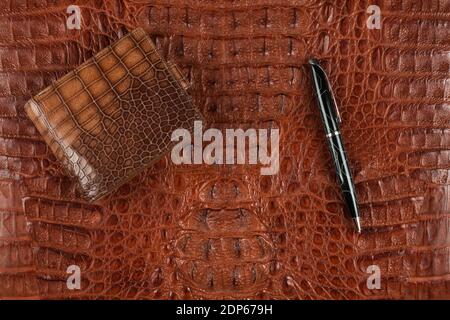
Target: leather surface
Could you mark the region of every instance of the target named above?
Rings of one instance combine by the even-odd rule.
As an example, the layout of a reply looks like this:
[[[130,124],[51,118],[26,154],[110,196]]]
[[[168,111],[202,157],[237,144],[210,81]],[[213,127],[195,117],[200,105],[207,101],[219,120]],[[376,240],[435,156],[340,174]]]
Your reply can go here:
[[[45,89],[28,102],[25,106],[26,112],[56,157],[76,180],[80,195],[89,201],[94,201],[112,192],[167,153],[172,145],[171,135],[174,130],[182,128],[192,131],[195,120],[202,120],[201,116],[192,104],[189,96],[177,80],[180,74],[171,74],[171,68],[160,56],[154,45],[143,29],[137,28],[127,35]]]
[[[199,298],[373,299],[450,298],[449,228],[450,206],[450,131],[448,33],[450,3],[445,0],[373,1],[381,7],[382,30],[366,29],[368,1],[181,1],[80,1],[84,27],[79,31],[65,30],[67,2],[38,2],[26,5],[10,0],[1,3],[0,160],[0,295],[4,298],[129,298],[162,299]],[[62,171],[23,111],[24,103],[47,85],[117,39],[122,30],[141,26],[155,37],[159,50],[169,41],[167,53],[192,83],[194,100],[215,128],[276,126],[281,130],[279,175],[261,177],[257,166],[176,166],[166,157],[96,206],[74,200],[74,186]],[[342,133],[355,180],[362,216],[363,234],[357,236],[344,210],[310,83],[307,61],[312,55],[320,58],[328,72],[343,119]],[[82,291],[66,289],[67,265],[78,264],[82,270]],[[369,290],[366,285],[369,265],[381,267],[381,290]]]

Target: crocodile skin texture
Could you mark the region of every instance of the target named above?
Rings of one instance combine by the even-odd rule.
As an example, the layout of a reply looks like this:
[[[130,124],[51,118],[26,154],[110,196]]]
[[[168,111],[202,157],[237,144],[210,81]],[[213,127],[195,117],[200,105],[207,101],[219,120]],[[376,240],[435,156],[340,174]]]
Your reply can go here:
[[[83,24],[80,30],[65,30],[67,1],[7,1],[0,3],[0,174],[0,296],[5,299],[22,298],[191,299],[240,298],[305,299],[450,299],[450,169],[449,44],[450,3],[446,0],[344,0],[166,1],[79,1]],[[193,99],[213,128],[272,127],[280,128],[280,172],[274,176],[262,176],[256,165],[174,165],[167,156],[96,205],[74,199],[74,183],[66,176],[22,110],[26,100],[138,25],[155,38],[156,47],[174,61],[192,84]],[[313,94],[307,61],[312,55],[320,59],[329,75],[343,119],[341,127],[360,202],[363,234],[356,234],[344,208]],[[66,288],[67,266],[78,265],[81,270],[81,291]],[[375,4],[381,8],[381,29],[367,29],[368,7]],[[366,284],[371,264],[380,267],[381,289],[368,289]]]
[[[138,173],[156,161],[170,149],[172,132],[180,127],[193,131],[194,121],[203,119],[191,102],[182,85],[177,82],[179,75],[172,75],[170,66],[164,62],[143,29],[138,28],[111,46],[105,49],[34,97],[25,106],[25,110],[57,158],[76,179],[82,196],[89,201],[94,201],[115,190]]]

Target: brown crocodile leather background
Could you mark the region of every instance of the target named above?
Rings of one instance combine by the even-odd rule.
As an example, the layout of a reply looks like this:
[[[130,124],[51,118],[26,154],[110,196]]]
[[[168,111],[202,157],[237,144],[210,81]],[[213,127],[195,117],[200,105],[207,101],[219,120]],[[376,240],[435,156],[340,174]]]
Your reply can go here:
[[[137,28],[109,47],[104,49],[73,71],[64,76],[34,97],[25,106],[26,112],[56,157],[76,179],[80,193],[88,201],[96,200],[115,190],[150,165],[166,154],[172,145],[171,136],[174,130],[181,128],[193,131],[194,121],[202,119],[178,79],[179,74],[171,73],[172,68],[162,59],[153,43],[142,28]]]
[[[77,1],[82,13],[81,30],[66,30],[68,1],[25,1],[7,0],[0,3],[0,295],[4,299],[31,298],[213,299],[218,298],[329,299],[417,299],[450,298],[450,167],[449,42],[450,4],[449,0],[335,0],[176,1],[156,0]],[[214,128],[275,127],[280,129],[280,173],[262,177],[256,165],[174,165],[167,156],[96,206],[74,199],[74,184],[65,175],[22,108],[29,98],[138,25],[155,37],[157,47],[179,66],[192,85],[193,98]],[[319,58],[327,69],[343,119],[341,127],[360,202],[363,234],[356,234],[344,208],[314,98],[307,63],[311,55]],[[81,266],[81,291],[66,288],[67,266]],[[381,29],[367,29],[368,5],[381,6]],[[367,289],[370,265],[380,266],[381,289]]]

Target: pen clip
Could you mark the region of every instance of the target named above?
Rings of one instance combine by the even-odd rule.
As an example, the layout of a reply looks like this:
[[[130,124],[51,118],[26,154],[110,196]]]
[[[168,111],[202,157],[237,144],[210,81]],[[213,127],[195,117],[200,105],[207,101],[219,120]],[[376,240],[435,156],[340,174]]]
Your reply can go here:
[[[339,109],[337,103],[335,99],[335,96],[329,80],[327,74],[325,74],[325,76],[327,80],[328,84],[328,88],[329,88],[332,99],[334,104],[334,108],[336,115],[337,120],[339,124],[342,122],[342,119],[340,115]]]
[[[316,62],[316,66],[318,66],[321,70],[324,76],[327,83],[327,86],[328,88],[333,101],[334,106],[333,107],[334,110],[336,115],[336,119],[340,125],[341,121],[342,123],[342,118],[341,118],[337,103],[336,102],[334,93],[330,82],[327,74],[323,68],[322,67],[322,66],[317,63]]]

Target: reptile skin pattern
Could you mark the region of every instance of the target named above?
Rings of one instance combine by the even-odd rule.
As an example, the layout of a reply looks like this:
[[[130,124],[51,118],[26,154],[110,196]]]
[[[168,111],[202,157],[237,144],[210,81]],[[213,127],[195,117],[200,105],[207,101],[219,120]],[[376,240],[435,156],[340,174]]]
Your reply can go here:
[[[142,29],[138,28],[111,46],[105,49],[34,97],[25,106],[25,110],[57,158],[77,180],[81,194],[85,199],[93,201],[115,190],[166,153],[172,144],[171,133],[178,128],[193,129],[194,121],[202,119],[196,110],[181,84],[177,82],[178,76],[170,73],[174,65],[169,66],[161,58],[154,45]]]
[[[0,297],[4,299],[214,299],[450,299],[450,167],[449,43],[450,4],[449,0],[258,0],[252,1],[198,0],[25,1],[8,0],[0,2]],[[175,165],[167,155],[95,205],[76,198],[74,185],[24,112],[24,105],[30,98],[136,27],[142,27],[154,40],[155,46],[168,61],[173,61],[190,82],[193,101],[213,128],[280,128],[280,169],[277,175],[261,176],[258,165]],[[320,60],[329,76],[342,117],[341,130],[360,203],[362,234],[356,234],[342,202],[313,91],[307,62],[312,56]],[[67,6],[77,4],[82,15],[80,31],[66,29]],[[81,272],[81,290],[69,290],[66,285],[69,265],[79,265]],[[366,24],[370,4],[381,7],[381,29],[369,29]],[[379,266],[381,280],[379,289],[367,288],[370,266]]]

